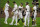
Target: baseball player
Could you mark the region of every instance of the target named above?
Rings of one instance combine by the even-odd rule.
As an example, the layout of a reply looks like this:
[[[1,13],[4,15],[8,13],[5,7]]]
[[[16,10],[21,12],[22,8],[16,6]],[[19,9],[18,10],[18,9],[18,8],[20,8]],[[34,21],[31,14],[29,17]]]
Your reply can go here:
[[[19,17],[18,22],[21,20],[19,19],[21,19],[24,24],[22,13],[23,7],[23,3],[21,3],[21,5],[17,8],[19,8],[18,11],[19,15],[18,13]],[[17,25],[18,24],[20,23],[17,23]]]
[[[8,13],[9,7],[9,1],[7,1],[7,4],[6,2],[4,11],[5,15],[5,19],[4,23],[7,24],[8,24],[7,21],[7,20],[9,16],[9,11]]]
[[[32,4],[35,3],[36,3],[37,8],[38,10],[39,4],[38,0],[33,0]]]
[[[34,2],[33,12],[34,10],[34,19],[33,17],[34,24],[36,27],[36,22],[37,10],[36,4]]]
[[[34,24],[34,18],[33,20],[34,16],[34,10],[32,13],[31,19],[32,17],[32,27]]]
[[[18,13],[17,6],[16,2],[12,2],[14,3],[14,7],[12,12],[14,13],[14,14],[12,18],[12,23],[11,21],[10,25],[13,25],[13,24],[15,18],[16,23],[14,25],[17,25],[17,15]]]
[[[26,13],[24,21],[25,21],[24,24],[25,27],[26,25],[26,21],[28,18],[28,25],[29,27],[29,23],[30,13],[30,7],[28,2],[26,2],[26,12],[25,10]]]

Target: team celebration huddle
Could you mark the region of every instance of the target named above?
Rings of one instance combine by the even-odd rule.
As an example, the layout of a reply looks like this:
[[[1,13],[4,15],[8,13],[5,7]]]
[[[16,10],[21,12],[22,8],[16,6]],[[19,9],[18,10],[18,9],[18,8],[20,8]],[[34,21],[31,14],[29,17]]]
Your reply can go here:
[[[13,16],[12,15],[12,20],[10,24],[9,22],[9,25],[20,25],[19,23],[20,19],[21,19],[21,20],[24,25],[25,26],[29,26],[30,20],[30,12],[31,14],[30,9],[31,11],[29,4],[29,2],[25,2],[25,8],[23,7],[23,3],[20,3],[19,7],[14,0],[13,3],[14,7],[11,13]],[[39,5],[37,1],[33,1],[32,4],[33,4],[33,8],[31,9],[33,9],[31,19],[32,17],[32,26],[36,26],[37,24],[36,23],[36,19],[38,6]],[[5,5],[4,11],[5,15],[5,19],[4,23],[7,24],[8,24],[8,23],[7,20],[9,16],[9,12],[8,12],[10,4],[9,6],[9,3],[11,2],[7,1],[7,3]],[[14,20],[15,20],[15,24],[14,24]]]

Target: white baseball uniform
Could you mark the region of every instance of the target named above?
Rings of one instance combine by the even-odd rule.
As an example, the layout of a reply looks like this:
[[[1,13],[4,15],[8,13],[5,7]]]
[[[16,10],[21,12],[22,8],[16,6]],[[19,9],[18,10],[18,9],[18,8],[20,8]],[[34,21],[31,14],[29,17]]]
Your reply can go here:
[[[23,5],[22,8],[20,5],[19,7],[19,13],[18,11],[19,15],[19,20],[21,18],[22,19],[23,18],[22,13]],[[20,9],[21,9],[21,10],[20,11]]]
[[[34,18],[36,21],[37,11],[37,7],[35,5],[33,8],[34,11],[35,9],[34,14]]]
[[[17,4],[15,4],[12,12],[14,13],[13,17],[12,18],[12,22],[10,23],[12,26],[15,18],[16,23],[14,24],[17,25],[17,16],[18,12],[17,8]]]
[[[9,4],[7,3],[6,2],[4,11],[5,15],[5,22],[7,25],[7,20],[9,16],[9,11],[8,13],[9,8]]]
[[[29,27],[29,23],[30,13],[30,6],[28,5],[26,5],[26,12],[25,19],[23,20],[25,20],[24,24],[26,27],[26,21],[28,18],[28,25]]]

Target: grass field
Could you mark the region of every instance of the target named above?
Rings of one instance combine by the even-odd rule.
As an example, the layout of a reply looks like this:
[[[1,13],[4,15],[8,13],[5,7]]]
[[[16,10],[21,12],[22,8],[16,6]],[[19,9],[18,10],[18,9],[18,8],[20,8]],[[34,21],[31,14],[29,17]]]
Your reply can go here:
[[[23,27],[23,24],[22,21],[20,20],[19,24],[20,23],[20,25],[17,25],[17,26],[14,25],[9,25],[9,24],[12,21],[12,18],[8,18],[8,24],[4,24],[4,18],[0,18],[0,27]],[[36,24],[38,25],[33,27],[40,27],[40,17],[38,17],[36,18]],[[31,25],[29,27],[32,27],[32,19],[30,18],[30,24],[29,25]],[[15,23],[15,21],[14,22]],[[27,27],[28,27],[28,26]]]
[[[15,1],[19,7],[20,3],[23,3],[24,8],[25,6],[25,2],[29,2],[30,7],[33,7],[32,2],[34,0],[9,0],[10,3],[9,4],[13,9],[13,1]],[[1,3],[0,6],[2,9],[4,7],[6,2],[8,1],[6,0],[0,0]],[[39,6],[40,4],[40,0],[39,1]]]

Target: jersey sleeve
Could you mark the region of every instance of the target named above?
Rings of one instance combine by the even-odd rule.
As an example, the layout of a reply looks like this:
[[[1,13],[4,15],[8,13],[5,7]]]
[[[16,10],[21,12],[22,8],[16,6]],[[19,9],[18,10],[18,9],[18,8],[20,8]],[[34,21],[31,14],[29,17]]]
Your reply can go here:
[[[13,12],[17,9],[13,8],[12,12]]]

